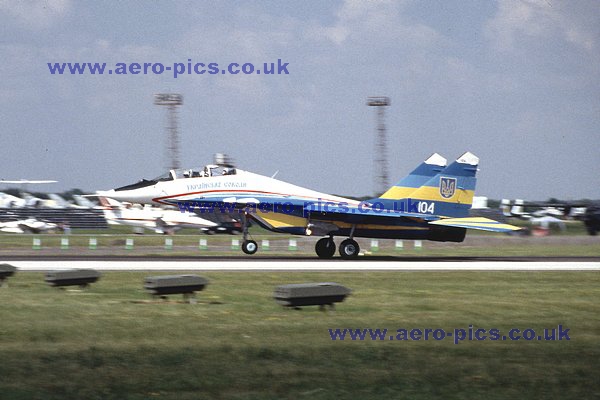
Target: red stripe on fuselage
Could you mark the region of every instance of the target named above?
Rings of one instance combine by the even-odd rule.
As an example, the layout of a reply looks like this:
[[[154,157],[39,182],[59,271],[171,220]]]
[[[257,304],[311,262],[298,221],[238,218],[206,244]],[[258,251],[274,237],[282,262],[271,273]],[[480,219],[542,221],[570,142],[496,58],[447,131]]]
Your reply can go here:
[[[301,197],[309,199],[319,199],[326,202],[340,203],[340,202],[329,199],[311,197],[311,196],[283,194],[282,193],[261,191],[257,190],[211,190],[207,191],[192,192],[167,196],[159,197],[152,199],[155,202],[167,205],[172,205],[161,200],[174,198],[176,197],[193,195],[211,193],[248,193],[263,194],[278,195],[284,197]]]

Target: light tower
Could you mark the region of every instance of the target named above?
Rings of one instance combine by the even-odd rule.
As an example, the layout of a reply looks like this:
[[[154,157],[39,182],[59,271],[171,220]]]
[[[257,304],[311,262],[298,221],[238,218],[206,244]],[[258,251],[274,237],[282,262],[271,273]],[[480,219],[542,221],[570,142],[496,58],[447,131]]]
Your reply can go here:
[[[168,122],[166,127],[167,137],[166,135],[167,145],[167,157],[169,165],[167,165],[168,169],[177,169],[180,167],[179,154],[179,138],[177,112],[179,106],[183,104],[183,98],[181,94],[169,93],[154,94],[154,105],[167,106],[167,118]]]
[[[385,119],[385,107],[389,106],[392,103],[388,97],[368,97],[367,105],[377,107],[377,132],[375,140],[374,166],[376,179],[375,180],[375,194],[379,195],[385,192],[389,187],[387,156],[387,145]]]

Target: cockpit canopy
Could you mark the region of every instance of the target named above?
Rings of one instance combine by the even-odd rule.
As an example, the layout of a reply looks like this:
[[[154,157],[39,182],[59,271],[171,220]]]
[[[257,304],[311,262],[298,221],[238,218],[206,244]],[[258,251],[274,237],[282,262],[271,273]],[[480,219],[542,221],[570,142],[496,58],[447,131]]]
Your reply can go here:
[[[180,179],[197,178],[212,177],[230,175],[234,175],[237,173],[234,167],[210,164],[202,168],[184,169],[173,169],[168,172],[150,180],[143,179],[136,183],[115,189],[117,191],[130,190],[153,185],[159,182],[170,181]]]
[[[210,164],[203,168],[183,169],[174,169],[154,179],[156,181],[168,181],[178,179],[210,177],[229,175],[236,175],[236,168]]]

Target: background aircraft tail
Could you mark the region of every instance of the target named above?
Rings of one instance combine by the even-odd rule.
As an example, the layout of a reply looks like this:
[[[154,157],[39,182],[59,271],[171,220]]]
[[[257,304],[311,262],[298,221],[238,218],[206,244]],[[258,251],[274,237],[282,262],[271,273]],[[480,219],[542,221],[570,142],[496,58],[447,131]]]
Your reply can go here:
[[[76,203],[80,206],[86,208],[93,208],[97,205],[95,203],[91,201],[87,198],[80,195],[73,195],[73,198]]]
[[[109,198],[102,196],[98,196],[98,200],[101,206],[109,208],[122,208],[124,205],[120,202],[111,198]]]
[[[418,203],[418,212],[450,217],[467,217],[473,201],[474,192],[476,184],[476,175],[479,158],[470,152],[466,152],[447,167],[430,179],[423,185],[413,192],[408,196],[413,203]]]

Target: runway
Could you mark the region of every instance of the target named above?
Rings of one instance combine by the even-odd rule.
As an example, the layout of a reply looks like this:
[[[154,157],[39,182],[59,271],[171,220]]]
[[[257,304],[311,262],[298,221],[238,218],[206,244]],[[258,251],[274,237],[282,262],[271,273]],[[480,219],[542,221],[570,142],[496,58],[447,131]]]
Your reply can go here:
[[[233,260],[213,259],[179,260],[150,258],[141,260],[122,259],[92,260],[59,260],[55,259],[43,260],[36,259],[6,260],[0,260],[0,263],[7,262],[23,271],[41,271],[86,268],[90,268],[105,271],[600,271],[600,261],[579,260],[573,261],[540,260],[532,261],[514,261],[464,260],[438,261],[424,260],[399,260],[382,262],[369,260],[351,261],[332,260],[326,261],[312,259],[302,260],[277,259]]]

